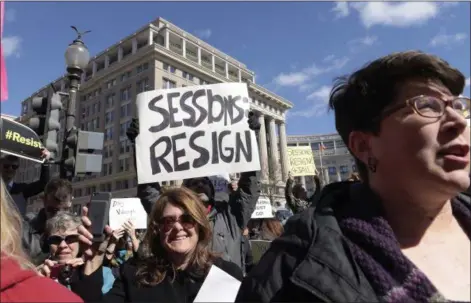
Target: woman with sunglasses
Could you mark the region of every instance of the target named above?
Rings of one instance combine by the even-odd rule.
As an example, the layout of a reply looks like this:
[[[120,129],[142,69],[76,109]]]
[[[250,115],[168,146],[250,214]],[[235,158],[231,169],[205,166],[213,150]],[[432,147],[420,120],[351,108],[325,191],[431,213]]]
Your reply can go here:
[[[87,259],[82,278],[78,284],[75,292],[81,296],[86,302],[93,302],[102,301],[115,303],[120,302],[193,302],[201,287],[212,265],[214,265],[240,281],[243,277],[242,271],[236,264],[225,261],[210,250],[211,230],[205,207],[193,192],[185,188],[175,188],[165,191],[154,205],[149,217],[149,225],[141,246],[139,257],[128,260],[121,268],[121,277],[116,280],[110,292],[103,296],[99,290],[100,286],[103,282],[101,272],[103,259],[104,245],[100,245],[100,249],[86,251],[92,252],[91,257]],[[84,243],[91,245],[92,235],[81,226],[80,232]],[[91,226],[91,221],[84,225]]]
[[[73,290],[73,282],[77,280],[78,269],[83,266],[84,262],[80,255],[80,246],[78,228],[81,224],[81,218],[69,212],[60,211],[53,217],[48,220],[46,224],[47,244],[49,247],[50,257],[41,265],[37,269],[41,275],[48,277]],[[103,273],[104,284],[103,282],[102,292],[105,293],[110,289],[114,282],[114,277],[110,268],[104,268]]]

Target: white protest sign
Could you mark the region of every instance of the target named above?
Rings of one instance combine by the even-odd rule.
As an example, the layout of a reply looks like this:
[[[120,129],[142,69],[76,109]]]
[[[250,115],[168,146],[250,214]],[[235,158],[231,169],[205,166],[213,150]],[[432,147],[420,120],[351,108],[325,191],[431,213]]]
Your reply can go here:
[[[143,207],[139,198],[121,198],[119,199],[111,199],[111,202],[109,216],[109,225],[113,230],[121,227],[123,223],[129,220],[133,222],[135,229],[147,229],[147,214]]]
[[[229,174],[225,173],[227,174],[215,174],[208,177],[212,183],[214,187],[215,191],[215,193],[220,192],[228,192],[228,185],[230,182]]]
[[[217,266],[213,265],[210,270],[199,291],[193,303],[212,302],[234,302],[235,300],[241,284],[241,282],[236,279],[219,268]]]
[[[271,203],[268,197],[262,196],[260,196],[256,204],[255,209],[251,217],[251,219],[252,219],[273,218],[272,207]]]
[[[172,89],[143,92],[137,96],[137,105],[139,120],[139,135],[136,139],[136,154],[138,184],[185,179],[207,176],[215,172],[222,172],[231,173],[235,172],[256,171],[260,169],[258,146],[254,132],[250,130],[247,121],[250,108],[247,85],[243,83],[224,83],[212,85],[191,86]]]

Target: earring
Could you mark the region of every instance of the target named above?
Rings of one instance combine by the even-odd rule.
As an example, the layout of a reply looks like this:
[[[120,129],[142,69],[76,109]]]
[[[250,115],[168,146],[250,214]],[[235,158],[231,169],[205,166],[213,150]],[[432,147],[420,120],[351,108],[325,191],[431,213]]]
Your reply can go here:
[[[377,171],[377,166],[378,162],[376,158],[371,156],[368,159],[368,167],[371,172],[374,173]]]

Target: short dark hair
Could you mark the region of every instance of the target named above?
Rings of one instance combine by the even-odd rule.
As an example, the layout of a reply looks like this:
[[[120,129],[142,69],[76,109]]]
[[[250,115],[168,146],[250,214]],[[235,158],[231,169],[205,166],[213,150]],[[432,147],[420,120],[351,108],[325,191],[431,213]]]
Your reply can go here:
[[[336,129],[346,145],[349,146],[349,136],[352,131],[361,131],[379,134],[381,120],[377,119],[388,105],[394,102],[399,89],[405,82],[413,78],[419,78],[439,80],[456,96],[462,93],[465,86],[465,76],[458,70],[450,66],[448,62],[436,56],[419,51],[405,51],[391,54],[380,58],[368,64],[348,76],[341,77],[337,79],[330,94],[329,106],[335,113]],[[357,166],[361,179],[368,181],[366,165],[355,157]]]
[[[56,178],[51,180],[50,180],[45,187],[44,191],[44,195],[46,199],[51,194],[55,197],[57,201],[64,202],[68,200],[71,195],[72,197],[73,188],[71,182],[67,180]]]
[[[6,154],[1,157],[1,160],[6,161],[4,160],[12,162],[17,162],[19,161],[19,157],[18,157],[14,155]]]

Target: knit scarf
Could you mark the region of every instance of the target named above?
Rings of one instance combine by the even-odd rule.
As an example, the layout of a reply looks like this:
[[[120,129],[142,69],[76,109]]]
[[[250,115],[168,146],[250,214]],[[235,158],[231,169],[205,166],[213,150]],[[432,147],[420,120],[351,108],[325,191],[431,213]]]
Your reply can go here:
[[[367,189],[362,189],[363,194],[361,199],[354,198],[349,202],[349,206],[337,216],[338,222],[343,234],[349,239],[349,247],[356,262],[364,273],[379,299],[384,302],[447,302],[446,298],[441,294],[421,270],[416,267],[402,252],[391,227],[382,215],[382,211],[379,205],[379,198]],[[455,197],[452,201],[453,214],[469,237],[471,237],[471,210],[469,206]],[[358,186],[364,187],[360,183]]]

